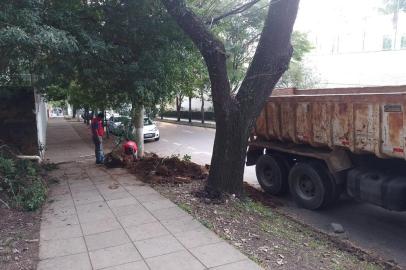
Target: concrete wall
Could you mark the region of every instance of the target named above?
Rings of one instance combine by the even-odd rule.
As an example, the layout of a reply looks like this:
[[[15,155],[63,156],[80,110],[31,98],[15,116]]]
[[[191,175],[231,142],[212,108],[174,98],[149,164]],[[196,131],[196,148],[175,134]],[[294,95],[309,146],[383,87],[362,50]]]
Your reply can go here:
[[[46,103],[44,98],[36,92],[35,93],[34,95],[35,99],[35,110],[36,116],[37,134],[39,155],[40,155],[43,159],[46,146],[46,135],[48,118],[47,107],[47,103]]]
[[[32,87],[30,88],[0,87],[0,140],[1,140],[8,144],[16,146],[20,152],[26,155],[38,155],[38,149],[37,128],[35,99]]]

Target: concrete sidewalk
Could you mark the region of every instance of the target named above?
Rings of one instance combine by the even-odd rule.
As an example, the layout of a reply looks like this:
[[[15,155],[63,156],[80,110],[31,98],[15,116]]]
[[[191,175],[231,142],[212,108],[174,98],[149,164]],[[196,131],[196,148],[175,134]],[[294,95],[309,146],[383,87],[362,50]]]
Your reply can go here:
[[[149,186],[144,184],[124,169],[107,170],[103,167],[94,165],[94,159],[61,164],[58,169],[50,173],[60,181],[51,186],[48,201],[44,208],[40,236],[40,248],[38,270],[80,270],[95,269],[118,270],[192,270],[196,269],[239,270],[262,269],[233,247],[202,225],[191,216]],[[69,140],[73,150],[82,144],[80,137],[73,135]],[[66,122],[58,125],[58,129],[70,130],[68,127],[61,127],[70,123]],[[50,125],[50,134],[56,134]]]
[[[73,128],[70,123],[63,118],[50,118],[48,123],[47,132],[47,143],[45,155],[45,159],[51,161],[49,162],[58,163],[71,161],[75,161],[79,159],[94,156],[94,149],[90,147],[88,143],[84,142]],[[91,139],[89,136],[89,142]]]

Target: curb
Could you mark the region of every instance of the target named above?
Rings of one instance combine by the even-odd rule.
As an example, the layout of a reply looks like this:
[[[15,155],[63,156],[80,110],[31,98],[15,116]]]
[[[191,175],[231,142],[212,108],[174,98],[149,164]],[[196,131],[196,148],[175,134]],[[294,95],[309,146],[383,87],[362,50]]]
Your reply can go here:
[[[157,117],[156,121],[168,123],[180,125],[191,126],[206,128],[216,129],[216,125],[215,124],[211,124],[205,123],[205,124],[193,122],[192,123],[181,121],[180,122],[172,120],[164,119],[158,119]]]

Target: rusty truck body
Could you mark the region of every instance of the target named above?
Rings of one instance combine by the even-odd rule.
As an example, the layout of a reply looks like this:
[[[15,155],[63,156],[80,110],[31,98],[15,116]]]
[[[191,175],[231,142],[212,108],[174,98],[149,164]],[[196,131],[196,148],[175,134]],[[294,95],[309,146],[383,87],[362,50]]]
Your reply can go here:
[[[258,181],[264,190],[275,195],[281,194],[289,190],[298,204],[309,209],[316,209],[327,206],[336,201],[343,192],[354,198],[381,206],[388,209],[402,211],[406,210],[406,86],[379,87],[357,88],[300,90],[292,89],[276,90],[268,100],[256,122],[254,131],[250,139],[247,157],[247,165],[255,165]]]

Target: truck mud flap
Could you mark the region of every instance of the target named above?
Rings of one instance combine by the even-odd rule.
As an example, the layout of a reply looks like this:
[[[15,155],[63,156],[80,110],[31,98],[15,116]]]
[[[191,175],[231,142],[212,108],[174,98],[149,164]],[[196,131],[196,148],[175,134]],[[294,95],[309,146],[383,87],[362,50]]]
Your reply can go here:
[[[260,147],[253,146],[249,146],[248,148],[247,155],[247,159],[246,164],[247,166],[251,166],[255,165],[257,161],[264,153],[264,148]]]

